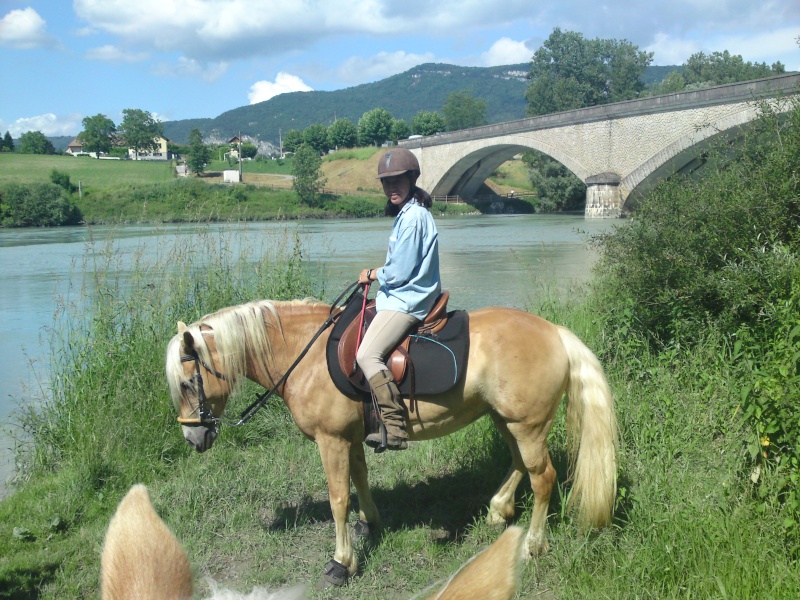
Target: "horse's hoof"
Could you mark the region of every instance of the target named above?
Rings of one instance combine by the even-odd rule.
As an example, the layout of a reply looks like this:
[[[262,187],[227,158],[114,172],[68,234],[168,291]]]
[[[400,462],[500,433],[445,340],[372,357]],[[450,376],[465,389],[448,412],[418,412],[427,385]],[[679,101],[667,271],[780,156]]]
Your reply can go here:
[[[328,562],[323,571],[323,575],[322,580],[324,587],[341,587],[347,584],[349,577],[349,575],[347,567],[333,559]]]
[[[354,532],[356,536],[362,538],[366,538],[370,536],[371,532],[369,523],[360,519],[355,522],[354,527]]]

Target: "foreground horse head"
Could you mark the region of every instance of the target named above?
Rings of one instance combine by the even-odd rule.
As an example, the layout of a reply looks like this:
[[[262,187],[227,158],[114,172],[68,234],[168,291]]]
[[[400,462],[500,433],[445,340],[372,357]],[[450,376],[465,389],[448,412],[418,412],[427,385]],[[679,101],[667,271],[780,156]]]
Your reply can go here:
[[[489,504],[488,522],[505,524],[515,517],[515,490],[527,474],[535,496],[525,547],[532,557],[547,550],[546,521],[550,497],[556,476],[546,441],[563,396],[567,398],[567,434],[572,480],[570,505],[576,509],[580,528],[604,527],[610,523],[616,495],[617,426],[612,396],[601,365],[594,354],[570,331],[524,311],[501,308],[485,308],[469,314],[470,345],[467,370],[453,389],[435,396],[416,396],[416,411],[406,411],[406,427],[411,442],[449,435],[488,414],[510,448],[512,464]],[[187,327],[181,323],[167,350],[166,374],[187,442],[201,452],[209,449],[218,433],[218,420],[237,381],[245,376],[270,390],[280,380],[329,316],[330,306],[308,301],[275,302],[259,301],[220,310]],[[370,493],[363,443],[365,437],[362,401],[342,395],[330,378],[324,353],[328,335],[322,335],[278,390],[301,433],[317,444],[327,480],[336,534],[335,554],[323,572],[327,583],[342,584],[357,571],[357,562],[347,525],[351,481],[358,496],[360,532],[379,526],[380,516]]]
[[[192,596],[192,578],[190,566],[183,548],[153,509],[147,489],[142,485],[134,485],[121,502],[107,532],[102,557],[102,600],[190,600]],[[432,586],[437,590],[429,599],[450,600],[505,600],[513,596],[518,586],[523,530],[512,526],[488,549],[472,559],[443,585]],[[302,588],[295,588],[273,592],[257,588],[246,596],[225,590],[215,590],[211,600],[289,600],[305,598]]]

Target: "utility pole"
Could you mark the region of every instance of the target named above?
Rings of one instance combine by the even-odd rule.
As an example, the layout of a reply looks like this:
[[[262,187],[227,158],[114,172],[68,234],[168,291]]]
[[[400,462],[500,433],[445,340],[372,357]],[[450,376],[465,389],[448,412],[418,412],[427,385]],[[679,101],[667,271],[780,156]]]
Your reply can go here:
[[[238,149],[239,171],[239,182],[242,183],[242,148],[241,133],[239,130],[238,141]]]
[[[282,160],[284,158],[282,144],[282,130],[283,129],[279,128],[279,155]]]

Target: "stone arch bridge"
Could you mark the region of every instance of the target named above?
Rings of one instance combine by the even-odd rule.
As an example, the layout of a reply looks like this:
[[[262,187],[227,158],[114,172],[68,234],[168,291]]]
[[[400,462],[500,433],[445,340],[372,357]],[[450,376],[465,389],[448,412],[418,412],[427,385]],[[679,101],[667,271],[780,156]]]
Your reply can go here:
[[[497,167],[517,154],[529,149],[541,151],[562,163],[587,185],[585,213],[587,217],[619,217],[628,201],[643,193],[661,178],[677,172],[690,171],[700,165],[702,148],[714,136],[735,134],[739,127],[757,117],[757,100],[768,98],[785,98],[800,93],[800,74],[794,73],[763,79],[592,107],[401,141],[398,146],[409,148],[420,160],[422,170],[419,185],[433,195],[457,195],[473,199],[482,184]],[[789,102],[780,102],[779,111],[788,109]]]

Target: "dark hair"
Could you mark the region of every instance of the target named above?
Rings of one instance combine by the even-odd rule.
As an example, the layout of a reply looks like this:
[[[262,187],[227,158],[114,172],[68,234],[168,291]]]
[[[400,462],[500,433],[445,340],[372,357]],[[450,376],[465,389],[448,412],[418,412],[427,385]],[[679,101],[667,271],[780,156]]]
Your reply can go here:
[[[410,193],[410,197],[416,199],[418,203],[430,211],[432,204],[432,197],[424,190],[415,185],[416,177],[412,177],[409,173],[412,183]],[[385,216],[396,216],[399,212],[401,207],[392,203],[391,200],[387,200],[384,212]]]
[[[416,199],[418,203],[430,211],[432,204],[432,197],[424,190],[415,186],[411,191],[410,198]],[[395,216],[400,212],[401,206],[393,204],[391,200],[387,200],[384,213],[387,216]]]

